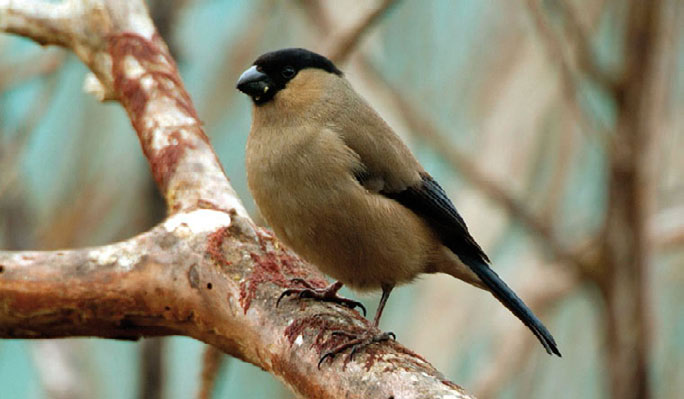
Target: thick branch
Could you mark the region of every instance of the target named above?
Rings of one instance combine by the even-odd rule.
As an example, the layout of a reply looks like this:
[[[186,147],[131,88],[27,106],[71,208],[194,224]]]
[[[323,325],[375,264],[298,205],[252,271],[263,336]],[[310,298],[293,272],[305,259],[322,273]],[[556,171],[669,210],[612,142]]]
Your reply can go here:
[[[340,358],[316,368],[322,353],[345,338],[330,334],[332,330],[360,331],[370,324],[355,311],[329,304],[287,300],[277,309],[274,301],[295,276],[323,287],[323,277],[278,243],[270,234],[255,227],[232,189],[206,137],[167,48],[153,28],[142,1],[75,0],[37,10],[38,2],[17,3],[0,0],[0,22],[11,18],[28,21],[26,30],[3,22],[2,29],[30,37],[72,48],[90,68],[107,97],[118,99],[128,113],[172,216],[154,229],[126,241],[102,247],[51,252],[0,252],[0,338],[41,338],[77,336],[135,339],[141,336],[179,334],[194,337],[274,374],[301,396],[316,398],[349,397],[385,398],[468,397],[461,388],[452,383],[419,356],[395,342],[373,345],[350,362]],[[54,38],[36,27],[44,20],[46,29],[55,29]]]
[[[198,210],[175,215],[153,230],[127,241],[103,247],[69,251],[0,253],[0,338],[47,338],[83,335],[134,340],[142,336],[177,334],[190,336],[216,346],[227,353],[254,364],[276,375],[294,390],[307,397],[337,397],[347,394],[356,397],[467,397],[459,387],[449,382],[422,358],[394,342],[370,348],[353,363],[338,359],[317,369],[319,357],[343,338],[331,335],[332,330],[358,331],[369,327],[369,323],[357,313],[346,308],[315,302],[285,301],[276,309],[275,300],[293,277],[306,278],[314,285],[323,286],[325,281],[294,255],[280,246],[268,233],[254,231],[250,222],[239,216],[211,210]]]
[[[70,19],[76,15],[70,3],[65,2],[58,4],[48,3],[38,0],[0,0],[0,31],[8,32],[31,38],[40,44],[44,45],[53,44],[67,47],[71,41],[70,36],[70,31],[67,27]]]

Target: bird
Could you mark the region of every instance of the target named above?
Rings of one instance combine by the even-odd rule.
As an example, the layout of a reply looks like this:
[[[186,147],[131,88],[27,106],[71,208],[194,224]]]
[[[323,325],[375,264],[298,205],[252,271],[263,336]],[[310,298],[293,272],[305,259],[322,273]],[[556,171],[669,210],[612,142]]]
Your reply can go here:
[[[278,300],[295,293],[304,298],[315,298],[354,307],[360,303],[336,295],[344,284],[357,291],[383,290],[372,326],[377,332],[384,307],[394,287],[411,282],[423,273],[445,273],[489,292],[529,328],[549,354],[561,356],[554,338],[545,326],[490,266],[490,259],[471,235],[465,222],[442,187],[422,166],[406,145],[385,121],[355,90],[333,62],[324,56],[303,48],[285,48],[261,54],[239,77],[236,88],[252,99],[252,123],[246,146],[246,168],[248,185],[259,211],[280,241],[323,272],[338,281],[323,289],[307,285],[285,291]],[[361,347],[393,338],[393,333],[375,333],[369,330],[325,354],[321,361],[352,347],[352,354]]]

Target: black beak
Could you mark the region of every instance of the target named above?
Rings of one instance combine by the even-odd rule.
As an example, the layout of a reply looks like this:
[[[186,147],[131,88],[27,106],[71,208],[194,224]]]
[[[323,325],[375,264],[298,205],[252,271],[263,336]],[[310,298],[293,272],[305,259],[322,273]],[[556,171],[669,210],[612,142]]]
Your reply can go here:
[[[256,66],[253,66],[242,73],[237,83],[237,89],[253,98],[255,102],[259,102],[263,97],[267,97],[267,93],[272,89],[272,82],[268,75],[258,71]]]

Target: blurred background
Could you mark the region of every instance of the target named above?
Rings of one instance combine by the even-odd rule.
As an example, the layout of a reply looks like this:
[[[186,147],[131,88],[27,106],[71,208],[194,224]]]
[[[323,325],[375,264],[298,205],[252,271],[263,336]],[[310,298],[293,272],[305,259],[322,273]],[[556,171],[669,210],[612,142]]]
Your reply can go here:
[[[285,47],[306,47],[333,57],[353,84],[405,139],[427,169],[444,186],[499,273],[537,313],[557,338],[563,359],[548,357],[529,331],[489,295],[446,276],[430,276],[393,292],[381,326],[479,398],[535,398],[680,397],[684,389],[684,157],[684,2],[677,0],[490,0],[396,1],[148,0],[156,24],[172,50],[185,83],[228,176],[249,210],[259,220],[245,183],[244,148],[251,121],[250,100],[233,89],[238,76],[262,52]],[[25,39],[0,34],[0,248],[9,250],[66,248],[106,244],[146,230],[164,218],[165,211],[128,118],[118,103],[101,104],[81,90],[87,69],[73,54],[57,48],[43,48]],[[0,398],[293,398],[292,394],[268,374],[252,366],[205,349],[201,342],[176,336],[133,343],[90,339],[36,341],[0,340]],[[379,296],[361,297],[370,308],[376,306]]]

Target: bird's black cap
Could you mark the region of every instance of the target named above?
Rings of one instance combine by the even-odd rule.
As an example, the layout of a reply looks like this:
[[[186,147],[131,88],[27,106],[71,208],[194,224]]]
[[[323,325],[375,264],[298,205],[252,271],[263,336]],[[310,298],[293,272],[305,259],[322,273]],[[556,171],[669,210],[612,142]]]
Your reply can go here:
[[[266,53],[261,56],[252,64],[261,68],[267,73],[280,71],[288,65],[297,71],[308,68],[314,68],[321,69],[339,76],[344,74],[326,57],[303,48],[286,48]]]
[[[237,88],[251,97],[256,105],[264,104],[271,100],[277,92],[283,89],[291,79],[295,77],[299,71],[309,68],[320,69],[339,76],[343,76],[342,72],[327,58],[321,55],[302,48],[288,48],[266,53],[257,58],[252,67],[246,70],[240,77],[237,83]]]

